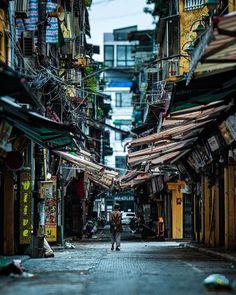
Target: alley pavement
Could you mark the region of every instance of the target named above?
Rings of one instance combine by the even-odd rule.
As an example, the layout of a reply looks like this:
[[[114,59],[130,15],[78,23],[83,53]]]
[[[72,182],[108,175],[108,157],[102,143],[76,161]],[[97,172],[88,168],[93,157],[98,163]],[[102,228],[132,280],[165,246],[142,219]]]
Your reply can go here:
[[[218,257],[187,247],[188,243],[168,241],[163,242],[153,241],[138,241],[123,241],[121,247],[121,251],[111,251],[109,241],[83,241],[75,243],[75,249],[67,249],[55,250],[55,257],[51,258],[31,259],[24,260],[23,265],[28,272],[35,276],[24,278],[20,277],[0,276],[0,294],[13,295],[23,294],[32,295],[40,294],[51,295],[56,294],[60,295],[69,294],[99,295],[114,294],[128,295],[133,294],[174,294],[178,295],[187,294],[206,294],[209,292],[204,288],[203,281],[209,274],[218,273],[225,275],[232,282],[236,277],[236,263],[223,259],[223,257]],[[226,292],[221,292],[221,294],[229,294]],[[216,294],[216,292],[211,292],[211,294]]]

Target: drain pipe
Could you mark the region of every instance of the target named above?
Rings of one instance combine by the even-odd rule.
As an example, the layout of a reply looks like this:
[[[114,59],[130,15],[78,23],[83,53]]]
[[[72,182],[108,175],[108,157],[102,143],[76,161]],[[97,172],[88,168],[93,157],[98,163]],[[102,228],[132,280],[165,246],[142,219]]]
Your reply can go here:
[[[13,0],[8,2],[8,12],[9,24],[10,42],[8,42],[8,65],[12,68],[14,69],[15,68],[14,64],[14,60],[15,42],[15,30],[14,13],[15,1]]]

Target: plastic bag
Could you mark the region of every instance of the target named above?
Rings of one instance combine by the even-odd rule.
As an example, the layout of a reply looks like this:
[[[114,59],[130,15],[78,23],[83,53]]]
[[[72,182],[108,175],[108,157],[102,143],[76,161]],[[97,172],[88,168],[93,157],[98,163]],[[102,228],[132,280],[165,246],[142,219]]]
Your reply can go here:
[[[219,274],[210,274],[204,281],[204,286],[208,289],[231,289],[230,281],[223,275]]]

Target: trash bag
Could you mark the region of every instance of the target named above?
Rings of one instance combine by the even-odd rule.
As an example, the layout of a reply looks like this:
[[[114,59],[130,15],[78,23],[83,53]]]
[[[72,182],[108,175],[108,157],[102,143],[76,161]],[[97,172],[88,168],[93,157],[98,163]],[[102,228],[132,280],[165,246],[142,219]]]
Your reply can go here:
[[[8,275],[12,273],[17,274],[22,274],[24,271],[24,269],[22,265],[20,260],[13,260],[12,262],[8,263],[0,268],[0,275]]]
[[[204,281],[204,286],[208,289],[231,289],[231,285],[229,280],[223,275],[219,274],[210,274]]]

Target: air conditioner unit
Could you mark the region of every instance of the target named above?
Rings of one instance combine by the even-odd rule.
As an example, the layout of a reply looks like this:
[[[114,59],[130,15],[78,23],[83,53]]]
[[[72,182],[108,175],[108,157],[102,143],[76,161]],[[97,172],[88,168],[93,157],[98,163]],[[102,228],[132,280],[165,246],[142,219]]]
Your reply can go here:
[[[34,32],[32,31],[24,31],[22,34],[22,50],[23,54],[25,57],[29,57],[33,55],[34,51]]]
[[[30,105],[25,103],[18,103],[19,107],[20,106],[24,109],[30,110],[28,109],[30,109]]]

